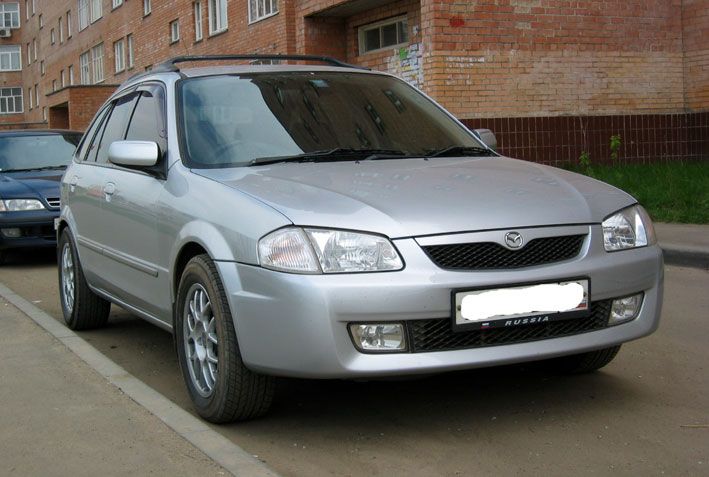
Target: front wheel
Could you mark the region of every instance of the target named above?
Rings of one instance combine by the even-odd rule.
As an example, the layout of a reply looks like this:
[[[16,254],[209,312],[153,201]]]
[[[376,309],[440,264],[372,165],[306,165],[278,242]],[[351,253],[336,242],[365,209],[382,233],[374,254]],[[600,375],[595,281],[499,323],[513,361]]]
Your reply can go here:
[[[223,287],[214,264],[207,255],[200,255],[191,259],[186,266],[181,278],[177,296],[174,332],[179,363],[192,401],[199,415],[210,422],[223,423],[254,418],[267,413],[273,399],[275,381],[273,377],[257,374],[248,369],[242,361],[230,310]]]
[[[58,246],[58,274],[61,306],[66,325],[73,330],[82,330],[100,327],[106,324],[110,311],[110,302],[96,295],[89,287],[85,279],[71,232],[66,228],[61,235]]]

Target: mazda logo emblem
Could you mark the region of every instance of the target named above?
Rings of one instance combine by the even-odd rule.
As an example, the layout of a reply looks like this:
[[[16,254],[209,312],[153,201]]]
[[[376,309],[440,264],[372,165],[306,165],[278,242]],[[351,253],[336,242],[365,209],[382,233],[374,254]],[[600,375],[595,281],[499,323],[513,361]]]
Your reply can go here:
[[[524,242],[521,234],[517,232],[508,232],[505,236],[505,242],[508,247],[512,249],[516,249],[521,248]]]

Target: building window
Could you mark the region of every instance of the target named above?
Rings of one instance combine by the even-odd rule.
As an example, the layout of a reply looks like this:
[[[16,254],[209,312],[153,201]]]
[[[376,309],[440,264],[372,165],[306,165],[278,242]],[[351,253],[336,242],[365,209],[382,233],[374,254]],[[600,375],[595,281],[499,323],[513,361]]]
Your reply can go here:
[[[122,39],[114,43],[115,72],[118,73],[124,71],[125,67],[125,44],[123,39]]]
[[[81,84],[86,85],[90,84],[90,53],[88,51],[80,55],[80,80]]]
[[[102,17],[102,0],[91,0],[91,23],[92,23],[98,20]]]
[[[249,23],[253,23],[274,15],[278,13],[278,0],[249,0],[248,7]]]
[[[150,14],[152,10],[151,0],[143,0],[143,15],[146,16]]]
[[[89,26],[89,0],[78,0],[78,5],[79,31],[81,31]]]
[[[203,22],[202,11],[202,3],[198,1],[193,4],[194,11],[195,33],[195,41],[200,41],[203,37],[202,20]]]
[[[35,99],[35,103],[36,107],[38,107],[40,106],[39,93],[39,86],[40,85],[36,84],[34,86]]]
[[[180,35],[179,20],[175,20],[170,23],[170,43],[174,43],[179,41],[180,37]]]
[[[62,21],[62,17],[60,16],[58,20],[59,41],[61,45],[62,42],[63,44],[64,38],[64,30]]]
[[[133,40],[133,36],[134,35],[130,34],[126,37],[127,45],[127,65],[129,69],[133,68],[134,66],[134,61]]]
[[[39,14],[38,19],[38,24],[40,29],[43,28],[44,24],[43,19],[43,15],[41,14]]]
[[[32,110],[33,108],[33,100],[32,91],[32,87],[29,87],[27,91],[28,92],[29,104],[29,110]]]
[[[66,14],[67,34],[67,38],[71,38],[72,34],[72,17],[70,9]]]
[[[30,13],[29,0],[25,0],[25,6],[26,20],[29,20],[30,16]]]
[[[94,84],[104,81],[103,53],[103,43],[100,43],[91,49],[92,64],[92,68],[93,80]]]
[[[221,32],[227,29],[227,7],[226,0],[209,0],[208,8],[209,24],[209,34],[215,34]]]
[[[36,11],[36,0],[31,0],[32,10],[32,15],[34,15]]]
[[[33,59],[35,61],[37,61],[38,53],[38,48],[36,39],[37,38],[33,39],[33,54],[34,52]]]
[[[12,87],[8,88],[0,88],[0,114],[8,114],[23,113],[23,91],[21,87]]]
[[[407,20],[405,16],[386,20],[368,25],[363,26],[359,28],[359,48],[360,54],[384,48],[397,46],[408,42]]]
[[[73,65],[70,65],[68,68],[69,81],[69,85],[74,85],[74,70]]]
[[[56,29],[51,29],[50,32],[50,44],[54,45],[56,41],[55,30]]]
[[[47,121],[47,110],[46,106],[42,108],[42,116],[44,121]]]
[[[19,17],[19,3],[2,3],[0,6],[0,28],[5,29],[15,28],[19,28],[20,24]]]
[[[27,65],[29,66],[31,63],[31,47],[30,43],[28,43],[26,44],[27,50]]]
[[[0,46],[0,71],[17,71],[21,70],[21,45],[8,45],[6,46]]]
[[[53,80],[52,81],[52,90],[54,93],[57,89],[57,80],[55,79]]]
[[[61,70],[60,71],[60,82],[61,88],[64,88],[66,86],[65,75],[65,70],[63,69]]]
[[[42,76],[46,74],[45,64],[44,60],[41,60],[40,63],[40,71]]]
[[[112,8],[116,8],[122,5],[123,4],[123,0],[112,0]]]

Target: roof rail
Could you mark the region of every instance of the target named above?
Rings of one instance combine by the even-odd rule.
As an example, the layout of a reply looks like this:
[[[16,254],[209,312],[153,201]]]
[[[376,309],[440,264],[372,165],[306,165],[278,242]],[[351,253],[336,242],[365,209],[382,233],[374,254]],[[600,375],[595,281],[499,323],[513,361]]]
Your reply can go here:
[[[179,56],[166,60],[155,67],[149,72],[179,72],[178,63],[190,62],[211,61],[246,60],[256,61],[265,60],[288,60],[317,61],[339,67],[362,69],[369,69],[362,67],[349,64],[328,56],[308,55],[295,55],[289,54],[285,55],[275,54],[240,54],[236,55],[211,55]]]

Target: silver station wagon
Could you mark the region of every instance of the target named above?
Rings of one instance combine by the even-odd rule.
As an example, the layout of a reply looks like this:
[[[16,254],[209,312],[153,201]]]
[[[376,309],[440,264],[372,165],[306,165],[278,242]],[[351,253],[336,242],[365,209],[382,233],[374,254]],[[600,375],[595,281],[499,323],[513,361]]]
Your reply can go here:
[[[124,83],[97,113],[62,180],[61,215],[57,222],[60,296],[66,323],[73,330],[105,325],[111,302],[173,333],[187,389],[198,413],[214,423],[253,418],[267,412],[273,398],[275,377],[366,378],[423,374],[546,359],[568,372],[589,372],[613,360],[622,343],[648,335],[658,327],[663,291],[663,261],[649,217],[633,197],[602,182],[552,167],[501,157],[435,102],[400,79],[319,57],[179,57]]]

